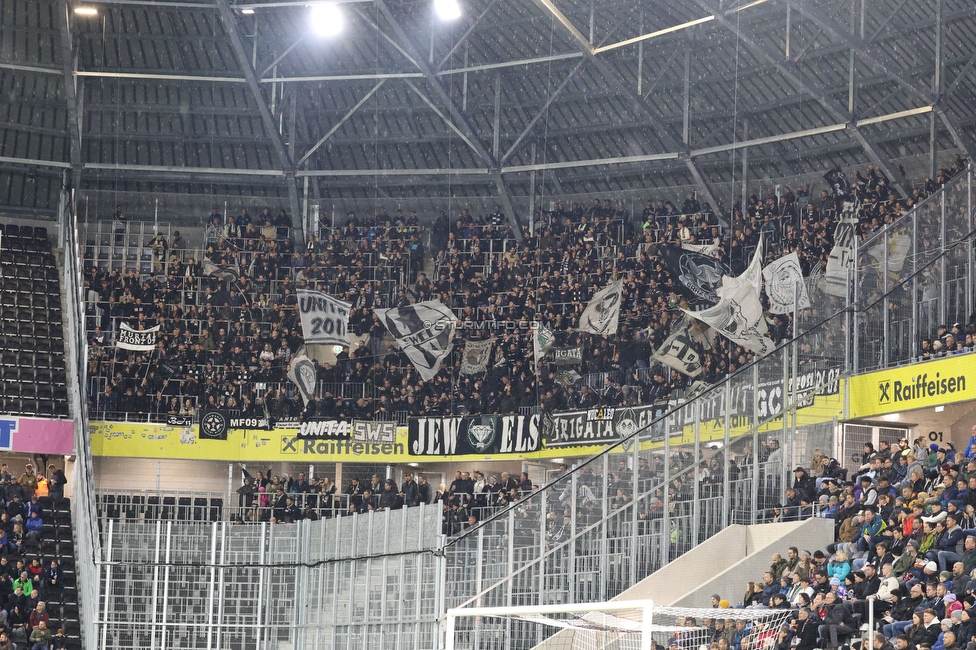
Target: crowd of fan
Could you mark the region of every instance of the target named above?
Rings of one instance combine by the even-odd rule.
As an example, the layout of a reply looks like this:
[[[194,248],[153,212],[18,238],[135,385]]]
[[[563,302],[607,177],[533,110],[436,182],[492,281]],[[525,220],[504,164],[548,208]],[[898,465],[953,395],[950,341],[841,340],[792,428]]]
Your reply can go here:
[[[922,339],[919,354],[921,360],[928,360],[952,354],[961,354],[972,352],[976,346],[975,334],[976,336],[976,326],[971,324],[954,323],[950,328],[943,324],[939,325],[934,337]]]
[[[765,263],[795,250],[805,274],[824,265],[831,249],[838,210],[833,194],[823,191],[817,199],[806,185],[794,192],[787,185],[780,196],[749,197],[746,212],[723,213],[732,227],[722,228],[713,210],[690,195],[679,209],[668,201],[650,202],[639,216],[607,201],[564,208],[561,202],[535,215],[537,235],[517,244],[501,208],[480,219],[463,210],[453,221],[443,210],[434,221],[428,252],[417,213],[349,215],[342,226],[309,235],[305,252],[294,251],[289,237],[290,218],[283,210],[274,218],[269,209],[253,221],[246,209],[234,220],[213,212],[207,227],[207,248],[202,258],[193,257],[178,232],[168,244],[162,234],[152,242],[156,275],[142,276],[135,271],[86,269],[84,281],[98,311],[89,349],[90,408],[99,418],[193,416],[201,407],[234,409],[246,417],[267,413],[275,419],[308,416],[388,419],[413,414],[507,413],[536,405],[551,410],[655,402],[690,386],[692,379],[649,359],[683,317],[684,302],[657,250],[686,243],[709,246],[737,275],[746,267],[763,234]],[[320,363],[321,396],[305,407],[285,376],[289,361],[303,343],[294,294],[297,287],[314,287],[351,302],[350,331],[370,340],[338,355],[335,365]],[[437,298],[455,310],[461,321],[493,322],[498,327],[460,328],[455,349],[432,380],[424,382],[403,352],[383,343],[385,330],[372,309]],[[851,179],[862,237],[898,217],[964,166],[959,159],[907,199],[898,199],[888,178],[872,165]],[[579,374],[607,373],[601,385],[572,388],[573,379],[548,364],[534,372],[529,328],[511,325],[543,322],[556,333],[558,346],[584,346]],[[598,337],[573,331],[592,293],[614,279],[624,280],[619,335]],[[702,356],[701,382],[714,383],[751,361],[753,354],[721,337]],[[161,325],[161,338],[152,354],[114,349],[113,333],[122,321],[137,329]],[[495,341],[488,371],[478,375],[461,375],[462,339],[490,337]],[[772,316],[769,337],[778,342],[793,335],[791,315]],[[811,323],[841,307],[828,297],[812,307]],[[434,259],[434,278],[423,273],[426,258]]]
[[[38,650],[56,650],[66,647],[67,639],[63,629],[58,629],[55,635],[47,627],[49,617],[45,601],[59,596],[62,589],[62,570],[54,557],[45,567],[39,554],[43,533],[44,509],[42,497],[62,498],[66,479],[64,473],[49,464],[47,476],[35,472],[32,464],[27,464],[19,479],[11,474],[5,462],[0,467],[0,556],[0,650],[27,647]]]
[[[242,485],[237,489],[239,512],[236,518],[237,523],[266,521],[280,523],[289,523],[378,511],[397,510],[425,505],[435,505],[441,509],[443,535],[456,535],[499,510],[506,508],[537,488],[524,471],[517,479],[506,472],[486,476],[482,471],[458,471],[449,486],[443,483],[435,486],[428,482],[426,475],[405,472],[400,487],[392,477],[384,480],[374,473],[368,481],[353,477],[344,489],[337,485],[329,478],[308,478],[303,471],[294,476],[273,474],[272,469],[252,475],[242,464]]]
[[[878,449],[866,443],[862,463],[851,481],[845,481],[836,460],[817,453],[810,468],[796,467],[794,484],[786,490],[786,502],[776,508],[775,520],[816,516],[833,519],[837,542],[813,553],[790,547],[785,558],[775,552],[770,568],[759,581],[749,583],[738,607],[793,609],[792,624],[783,629],[776,648],[836,648],[867,630],[875,650],[956,650],[976,642],[976,461],[973,457],[976,428],[965,452],[959,454],[952,443],[943,446],[904,439],[892,445],[882,440]],[[708,622],[714,632],[715,650],[742,650],[747,632],[719,616]],[[715,596],[713,607],[730,607],[730,601]],[[878,635],[867,628],[871,608]]]

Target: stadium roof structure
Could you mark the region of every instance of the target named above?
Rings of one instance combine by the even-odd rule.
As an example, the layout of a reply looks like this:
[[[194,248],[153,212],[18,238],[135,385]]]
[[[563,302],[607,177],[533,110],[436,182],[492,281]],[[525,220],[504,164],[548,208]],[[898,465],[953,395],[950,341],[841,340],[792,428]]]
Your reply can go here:
[[[393,197],[440,195],[494,196],[512,212],[511,196],[528,196],[530,184],[544,185],[555,194],[662,186],[693,186],[706,201],[727,203],[745,151],[752,177],[781,178],[832,167],[874,162],[897,181],[896,161],[917,158],[926,171],[931,150],[976,155],[976,2],[964,0],[461,0],[463,17],[447,24],[434,17],[431,0],[337,0],[346,22],[342,34],[323,39],[310,31],[308,0],[92,0],[88,16],[69,0],[1,0],[0,22],[0,209],[11,214],[54,214],[63,171],[71,170],[76,188],[279,197],[297,211],[300,193],[343,199],[380,193]]]

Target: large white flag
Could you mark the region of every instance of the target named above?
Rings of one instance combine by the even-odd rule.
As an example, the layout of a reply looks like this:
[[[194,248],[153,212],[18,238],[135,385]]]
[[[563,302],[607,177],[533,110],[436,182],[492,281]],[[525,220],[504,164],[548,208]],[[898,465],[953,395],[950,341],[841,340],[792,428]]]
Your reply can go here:
[[[348,333],[348,323],[351,304],[319,291],[304,289],[296,289],[304,342],[308,344],[335,345],[346,347],[350,345]]]
[[[555,338],[552,331],[540,322],[536,326],[533,336],[533,349],[535,362],[537,366],[554,345]]]
[[[619,314],[622,298],[622,280],[618,280],[609,284],[595,294],[582,314],[580,318],[578,330],[598,335],[615,335],[618,329]]]
[[[782,257],[769,264],[762,272],[765,283],[765,290],[770,304],[769,311],[774,314],[792,313],[796,309],[805,309],[811,307],[806,285],[803,278],[799,258],[795,251]]]
[[[403,307],[387,309],[374,309],[375,313],[394,337],[425,381],[431,380],[437,373],[443,360],[451,352],[456,324],[456,318],[452,311],[438,300],[431,300]]]
[[[850,272],[853,268],[853,246],[856,235],[857,220],[853,218],[853,214],[856,210],[856,204],[845,201],[842,215],[843,219],[837,223],[834,233],[834,245],[829,254],[825,272],[824,292],[834,296],[844,297],[848,295]]]
[[[290,381],[292,381],[298,388],[304,403],[307,406],[314,396],[317,382],[317,371],[314,363],[306,355],[305,347],[303,346],[292,360],[287,375]]]
[[[725,276],[722,280],[722,286],[716,290],[716,294],[721,298],[727,294],[736,292],[741,286],[746,285],[752,286],[758,294],[761,290],[762,286],[762,272],[761,261],[764,249],[763,236],[760,234],[760,239],[752,259],[746,270],[739,277]]]
[[[135,330],[125,323],[120,323],[119,331],[116,346],[117,348],[136,351],[151,351],[155,349],[160,328],[158,325],[145,330]]]
[[[764,355],[774,350],[774,342],[764,335],[768,332],[758,291],[749,283],[741,283],[733,290],[725,292],[719,303],[712,307],[698,312],[684,311],[689,315],[706,323],[728,339],[757,354]]]
[[[702,371],[701,356],[693,346],[693,341],[686,326],[683,322],[665,341],[659,350],[652,355],[654,359],[691,377],[697,377]]]

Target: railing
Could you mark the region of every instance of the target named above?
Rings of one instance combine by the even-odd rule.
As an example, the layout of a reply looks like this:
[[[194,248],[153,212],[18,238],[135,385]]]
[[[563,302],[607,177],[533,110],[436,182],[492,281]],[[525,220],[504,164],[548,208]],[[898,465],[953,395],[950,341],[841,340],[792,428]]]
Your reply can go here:
[[[97,648],[108,650],[155,648],[238,648],[253,650],[287,646],[309,650],[368,646],[367,639],[377,647],[410,650],[437,650],[437,619],[442,609],[443,560],[434,551],[443,543],[437,533],[435,508],[422,507],[314,522],[240,526],[225,522],[161,521],[145,523],[109,521],[103,532],[103,554],[100,570],[104,589],[100,612],[92,621],[99,633]],[[393,620],[396,632],[377,637],[366,630]]]
[[[58,245],[63,250],[61,284],[64,293],[65,333],[69,410],[74,420],[74,449],[76,457],[70,485],[72,526],[74,537],[79,605],[79,617],[82,646],[87,650],[99,648],[95,623],[100,600],[99,583],[96,561],[101,551],[96,525],[93,462],[87,425],[89,420],[84,392],[87,382],[87,348],[84,327],[84,306],[82,290],[81,263],[75,196],[68,190],[69,172],[65,172],[60,201],[58,219]]]

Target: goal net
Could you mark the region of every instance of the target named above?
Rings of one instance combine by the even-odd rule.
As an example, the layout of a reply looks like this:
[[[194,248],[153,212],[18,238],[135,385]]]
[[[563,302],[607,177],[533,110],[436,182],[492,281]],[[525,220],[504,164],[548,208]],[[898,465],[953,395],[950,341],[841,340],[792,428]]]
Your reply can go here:
[[[709,609],[654,606],[651,601],[622,601],[600,603],[514,607],[463,608],[448,610],[446,650],[726,650],[734,645],[746,650],[773,650],[782,634],[789,634],[790,610],[764,609]],[[727,645],[720,642],[725,637]]]

